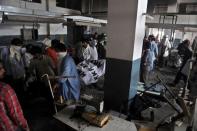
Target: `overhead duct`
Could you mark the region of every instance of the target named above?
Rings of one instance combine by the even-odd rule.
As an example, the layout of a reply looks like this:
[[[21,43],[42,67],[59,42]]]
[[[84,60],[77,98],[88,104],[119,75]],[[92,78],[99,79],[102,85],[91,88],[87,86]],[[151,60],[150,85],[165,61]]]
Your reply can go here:
[[[197,25],[191,24],[170,24],[164,23],[166,24],[158,23],[146,23],[146,26],[149,28],[158,28],[169,29],[173,29],[182,30],[187,27],[190,27],[187,29],[190,29],[197,28]]]
[[[107,20],[100,19],[96,19],[91,17],[77,16],[65,16],[64,18],[65,20],[70,19],[73,21],[69,22],[71,21],[67,22],[66,22],[62,25],[73,26],[87,26],[98,27],[105,26],[107,24]]]
[[[100,27],[103,26],[99,23],[93,23],[78,21],[73,21],[71,22],[64,22],[63,25],[66,26],[87,26],[96,27]]]
[[[63,17],[65,14],[68,15],[80,15],[80,11],[72,10],[68,9],[63,13],[52,12],[39,10],[29,9],[25,9],[16,7],[8,6],[0,6],[0,12],[1,14],[4,13],[3,17],[3,21],[8,22],[6,21],[21,22],[28,22],[35,23],[33,22],[42,23],[61,23],[65,22]]]
[[[61,23],[65,22],[64,19],[60,19],[51,17],[41,16],[27,15],[23,15],[19,14],[21,15],[10,13],[6,13],[3,17],[3,22],[24,22],[39,23]]]

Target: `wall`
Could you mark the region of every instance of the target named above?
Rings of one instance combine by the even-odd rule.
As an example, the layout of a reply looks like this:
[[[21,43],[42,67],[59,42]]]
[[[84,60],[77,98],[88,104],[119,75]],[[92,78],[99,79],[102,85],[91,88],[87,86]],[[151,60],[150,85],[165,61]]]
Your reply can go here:
[[[82,0],[82,13],[89,16],[89,6],[89,1],[93,1],[91,10],[91,14],[90,17],[91,16],[95,18],[107,20],[107,14],[108,4],[108,0]],[[98,34],[103,33],[107,33],[107,25],[105,26],[103,26],[99,28],[95,27],[89,27],[91,28],[90,31],[94,33],[95,32],[100,33]]]
[[[46,0],[42,0],[42,3],[41,4],[39,3],[28,2],[20,0],[2,0],[2,5],[11,6],[22,8],[34,9],[45,10],[46,10]],[[54,0],[50,0],[52,1]]]
[[[171,12],[176,12],[177,8],[177,0],[148,0],[148,5],[147,12],[149,13],[153,13],[154,9],[154,6],[160,4],[167,4],[168,6],[168,10],[166,11]]]
[[[89,1],[93,1],[91,11],[93,12],[91,13],[98,12],[107,12],[108,6],[108,0],[82,0],[82,13],[88,13],[89,11]]]
[[[42,0],[42,4],[38,3],[27,2],[19,0],[0,0],[0,4],[3,5],[8,6],[12,6],[22,8],[34,9],[37,10],[37,9],[42,10],[46,10],[46,0]],[[20,29],[24,27],[22,26],[24,25],[16,23],[18,24],[0,24],[0,38],[8,39],[6,38],[8,37],[20,37]],[[52,38],[58,37],[59,39],[59,36],[65,36],[66,38],[67,32],[67,28],[65,25],[63,28],[62,24],[50,24],[50,33],[52,36]],[[68,9],[57,7],[56,6],[56,1],[54,0],[49,0],[49,11],[52,12],[58,12],[62,13],[67,11]],[[47,33],[47,25],[42,23],[39,23],[40,27],[39,25],[38,31],[40,36],[40,38],[46,37],[45,36]],[[24,22],[25,28],[33,28],[32,24],[30,23],[27,24],[25,23]]]

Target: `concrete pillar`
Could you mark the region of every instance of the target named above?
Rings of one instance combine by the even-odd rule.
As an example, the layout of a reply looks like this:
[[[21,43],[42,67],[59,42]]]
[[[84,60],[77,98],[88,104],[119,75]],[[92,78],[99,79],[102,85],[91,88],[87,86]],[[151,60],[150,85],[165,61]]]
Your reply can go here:
[[[147,0],[108,0],[108,31],[107,54],[107,61],[105,79],[104,91],[105,107],[107,109],[112,109],[119,110],[123,102],[134,97],[136,93],[136,89],[139,78],[139,73],[141,57],[142,46],[143,42],[143,38],[145,34],[145,17],[142,13],[146,13],[147,5]]]

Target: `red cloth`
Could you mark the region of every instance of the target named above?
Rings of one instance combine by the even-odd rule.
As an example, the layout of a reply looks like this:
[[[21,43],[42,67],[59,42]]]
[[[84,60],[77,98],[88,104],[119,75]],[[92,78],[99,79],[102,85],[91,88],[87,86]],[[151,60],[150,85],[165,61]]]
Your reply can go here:
[[[7,84],[0,82],[0,131],[16,131],[16,130],[19,126],[26,131],[28,131],[29,130],[28,125],[26,119],[25,119],[20,105],[16,95],[13,89]]]
[[[58,57],[57,53],[54,49],[50,48],[47,48],[46,51],[47,55],[53,60],[55,67],[57,67],[58,61]]]

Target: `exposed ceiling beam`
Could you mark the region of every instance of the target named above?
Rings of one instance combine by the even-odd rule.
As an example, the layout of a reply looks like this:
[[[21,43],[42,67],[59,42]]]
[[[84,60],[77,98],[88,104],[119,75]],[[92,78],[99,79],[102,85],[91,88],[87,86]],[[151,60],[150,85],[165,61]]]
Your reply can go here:
[[[146,26],[149,28],[158,28],[162,29],[160,28],[167,29],[173,29],[182,30],[186,27],[197,28],[197,25],[185,24],[169,24],[155,23],[146,23]]]
[[[168,12],[170,13],[147,13],[150,15],[163,15],[168,16],[181,15],[197,15],[197,12],[195,13],[190,12],[192,13],[172,13]]]

